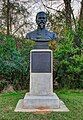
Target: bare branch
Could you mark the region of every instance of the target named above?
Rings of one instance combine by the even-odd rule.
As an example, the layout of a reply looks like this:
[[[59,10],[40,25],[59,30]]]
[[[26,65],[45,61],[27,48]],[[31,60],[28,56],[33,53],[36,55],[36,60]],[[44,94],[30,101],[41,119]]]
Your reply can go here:
[[[12,35],[13,35],[21,28],[25,25],[29,23],[24,22],[26,23],[24,23],[18,27]]]

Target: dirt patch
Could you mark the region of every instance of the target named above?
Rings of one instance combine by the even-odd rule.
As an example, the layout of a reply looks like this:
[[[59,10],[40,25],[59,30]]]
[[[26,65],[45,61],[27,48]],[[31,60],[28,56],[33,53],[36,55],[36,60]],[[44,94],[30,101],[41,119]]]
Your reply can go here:
[[[35,109],[37,109],[36,113],[35,111],[34,114],[47,114],[52,112],[49,110],[51,108],[47,107],[39,107]]]
[[[2,93],[9,92],[14,92],[13,86],[11,85],[9,85],[3,89]]]

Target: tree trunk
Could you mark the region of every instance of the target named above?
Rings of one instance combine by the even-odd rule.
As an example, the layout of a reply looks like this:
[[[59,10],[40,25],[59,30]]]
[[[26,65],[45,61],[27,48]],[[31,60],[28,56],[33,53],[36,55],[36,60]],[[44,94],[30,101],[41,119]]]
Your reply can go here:
[[[67,27],[72,28],[71,21],[71,13],[72,15],[71,11],[72,13],[71,9],[72,11],[71,6],[71,0],[64,0],[65,7],[66,15],[66,23]]]
[[[10,31],[9,27],[10,29],[10,27],[9,23],[10,25],[10,18],[9,20],[10,16],[10,2],[11,1],[7,0],[7,35],[11,34],[10,33],[9,29]]]
[[[83,22],[82,24],[83,20],[83,0],[81,2],[80,14],[79,17],[79,22],[83,28]]]

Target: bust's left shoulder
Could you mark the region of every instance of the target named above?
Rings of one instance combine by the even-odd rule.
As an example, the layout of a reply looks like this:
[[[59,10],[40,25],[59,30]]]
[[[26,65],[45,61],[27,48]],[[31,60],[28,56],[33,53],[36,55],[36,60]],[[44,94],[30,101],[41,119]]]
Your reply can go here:
[[[52,36],[53,39],[57,39],[57,33],[46,30],[49,34],[51,36]]]

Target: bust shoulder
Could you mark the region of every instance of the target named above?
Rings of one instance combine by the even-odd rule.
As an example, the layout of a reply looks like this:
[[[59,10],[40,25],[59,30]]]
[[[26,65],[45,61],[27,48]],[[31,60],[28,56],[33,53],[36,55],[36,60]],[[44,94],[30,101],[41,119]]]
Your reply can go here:
[[[57,37],[56,33],[52,32],[51,32],[46,29],[40,30],[42,29],[37,29],[33,31],[32,31],[28,33],[27,33],[26,37],[27,39],[36,40],[40,40],[40,39],[48,41],[51,40],[55,40]]]
[[[32,31],[26,34],[26,38],[29,39],[33,38],[34,36],[35,34],[36,36],[36,31],[38,30],[33,30],[35,31]]]
[[[53,40],[57,38],[57,34],[54,32],[53,32],[46,30],[47,34],[50,36],[51,40]]]

